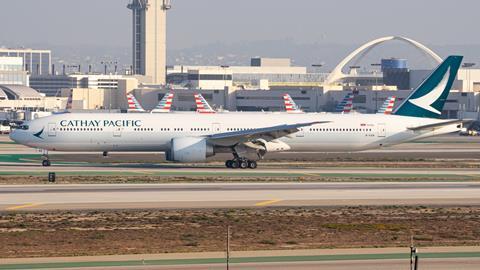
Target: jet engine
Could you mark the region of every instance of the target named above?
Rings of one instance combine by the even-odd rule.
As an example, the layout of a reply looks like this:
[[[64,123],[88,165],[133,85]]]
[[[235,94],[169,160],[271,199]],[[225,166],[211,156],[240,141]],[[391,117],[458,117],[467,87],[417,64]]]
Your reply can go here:
[[[207,158],[215,155],[214,150],[212,146],[207,144],[206,138],[190,137],[183,137],[181,138],[175,138],[171,140],[171,145],[170,149],[166,154],[166,158],[168,161],[183,162],[205,162]]]

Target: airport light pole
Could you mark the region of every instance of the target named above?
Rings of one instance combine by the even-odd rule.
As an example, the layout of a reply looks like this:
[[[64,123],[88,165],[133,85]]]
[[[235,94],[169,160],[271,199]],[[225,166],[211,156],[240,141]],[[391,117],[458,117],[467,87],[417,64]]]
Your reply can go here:
[[[314,71],[319,71],[316,69],[321,69],[319,68],[323,67],[323,64],[312,64],[311,66],[316,70]]]
[[[226,245],[226,269],[229,270],[230,256],[230,227],[228,224],[227,228]]]
[[[318,96],[319,98],[318,91],[318,87],[316,87],[315,94],[315,112],[318,112],[319,111],[319,107]],[[316,72],[320,73],[318,69],[319,69],[324,66],[322,65],[324,64],[312,64],[311,66],[314,68]]]
[[[378,92],[375,91],[375,112],[379,111],[378,110]],[[377,73],[378,75],[376,68],[373,72],[375,79],[375,88],[379,87],[378,86],[378,78]],[[382,65],[379,63],[372,63],[371,66],[374,67],[379,67]],[[377,90],[379,89],[374,89]]]
[[[224,70],[224,74],[223,78],[224,80],[224,90],[227,86],[227,84],[226,80],[227,82],[226,76],[227,78],[227,69],[231,66],[226,65],[222,65],[220,67]]]
[[[462,66],[462,68],[464,68],[468,70],[466,75],[467,75],[468,92],[472,91],[471,90],[470,83],[471,74],[470,71],[471,73],[471,68],[477,64],[475,63],[463,63]]]
[[[220,66],[224,71],[223,77],[224,81],[224,107],[229,107],[228,101],[229,99],[229,91],[225,88],[227,88],[226,76],[227,70],[230,66],[226,65],[222,65]]]

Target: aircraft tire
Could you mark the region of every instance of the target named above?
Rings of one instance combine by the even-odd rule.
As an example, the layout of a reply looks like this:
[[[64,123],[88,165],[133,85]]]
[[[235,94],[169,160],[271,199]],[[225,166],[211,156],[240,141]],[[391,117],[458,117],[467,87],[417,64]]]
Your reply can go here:
[[[232,160],[232,161],[231,165],[232,164],[231,168],[236,169],[240,167],[240,162],[237,160]]]
[[[248,168],[252,169],[256,169],[258,166],[257,162],[253,160],[252,160],[248,162]]]
[[[239,167],[242,169],[247,169],[249,166],[249,162],[246,160],[241,160],[239,163]]]

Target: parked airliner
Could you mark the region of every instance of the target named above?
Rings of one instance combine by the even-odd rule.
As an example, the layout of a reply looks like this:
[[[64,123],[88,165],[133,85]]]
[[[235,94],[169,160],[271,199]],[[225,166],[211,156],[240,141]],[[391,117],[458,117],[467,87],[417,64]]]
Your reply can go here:
[[[133,114],[108,114],[104,113],[92,114],[73,113],[50,116],[27,122],[18,129],[11,132],[11,139],[26,146],[51,151],[111,152],[115,151],[156,152],[165,151],[167,160],[178,162],[203,162],[218,153],[232,153],[234,158],[225,162],[228,168],[257,168],[257,161],[246,157],[256,155],[258,160],[270,152],[295,151],[316,151],[321,152],[344,151],[359,151],[393,145],[442,134],[460,131],[463,120],[440,120],[442,110],[462,60],[462,56],[450,56],[432,72],[432,73],[397,109],[393,115],[377,114],[336,114],[314,113],[291,114],[283,113],[233,113],[201,114],[197,113]],[[43,163],[44,167],[51,165],[47,155]]]

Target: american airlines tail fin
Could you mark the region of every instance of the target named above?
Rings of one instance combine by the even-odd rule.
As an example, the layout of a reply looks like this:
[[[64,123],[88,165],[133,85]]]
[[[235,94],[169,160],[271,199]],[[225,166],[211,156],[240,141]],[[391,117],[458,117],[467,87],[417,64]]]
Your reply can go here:
[[[289,113],[303,113],[303,112],[296,104],[289,94],[284,94],[283,98],[285,106],[286,112]]]
[[[418,88],[413,91],[410,95],[397,109],[393,114],[405,116],[431,118],[440,118],[442,113],[443,108],[453,84],[462,61],[463,56],[449,56],[442,62]]]
[[[197,109],[197,112],[202,113],[216,113],[216,111],[212,109],[212,108],[201,94],[195,94],[195,101]]]
[[[137,100],[134,95],[131,94],[127,94],[128,108],[128,112],[146,112]]]
[[[389,96],[382,105],[377,113],[380,114],[388,114],[386,115],[392,114],[393,108],[395,104],[396,98],[396,96]]]
[[[354,96],[353,93],[348,93],[344,98],[337,106],[335,110],[337,112],[345,113],[349,113],[352,111],[353,107],[353,100]]]
[[[165,95],[159,103],[151,112],[154,113],[167,113],[171,111],[171,107],[173,102],[174,95],[175,94],[171,92],[166,94]]]

